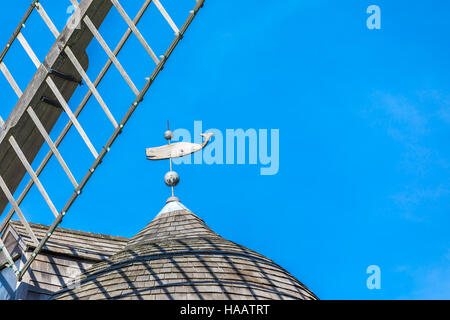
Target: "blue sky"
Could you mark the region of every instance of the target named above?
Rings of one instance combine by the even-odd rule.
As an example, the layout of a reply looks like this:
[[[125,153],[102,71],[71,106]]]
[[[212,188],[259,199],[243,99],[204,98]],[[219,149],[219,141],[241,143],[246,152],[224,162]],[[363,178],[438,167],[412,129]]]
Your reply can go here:
[[[276,176],[260,176],[259,165],[181,165],[176,167],[182,178],[175,195],[220,235],[264,254],[285,268],[323,299],[450,299],[450,182],[450,147],[450,81],[448,1],[364,0],[330,1],[208,1],[201,11],[112,149],[64,220],[62,227],[130,237],[144,227],[159,211],[170,194],[162,179],[169,166],[166,162],[148,162],[144,155],[145,148],[164,144],[163,133],[169,118],[173,128],[193,129],[194,120],[202,120],[204,129],[216,128],[222,131],[235,128],[280,129],[280,169]],[[131,103],[133,95],[115,69],[99,88],[109,107],[120,118]],[[134,37],[118,58],[141,88],[154,65]],[[174,35],[152,5],[150,13],[138,26],[156,52],[162,54]],[[112,129],[97,103],[92,99],[79,120],[100,150]],[[80,181],[93,159],[75,132],[71,131],[60,150]],[[53,159],[41,178],[57,207],[61,209],[71,192],[71,186]],[[23,32],[42,61],[54,40],[35,14]],[[16,43],[5,61],[23,90],[36,69]],[[29,3],[23,0],[3,5],[0,40],[6,42]],[[21,207],[32,222],[51,223],[53,217],[35,188]],[[111,47],[115,46],[126,27],[114,9],[100,30]],[[60,31],[68,17],[66,10],[70,1],[48,0],[42,2]],[[195,1],[163,0],[163,4],[180,27]],[[107,58],[95,40],[87,51],[90,56],[89,77],[94,78]],[[373,3],[381,7],[382,30],[368,30],[366,8]],[[17,99],[2,77],[0,89],[5,102],[0,114],[5,120]],[[381,270],[381,290],[368,290],[366,268],[377,264]],[[141,1],[122,1],[130,16],[134,16]],[[75,109],[88,86],[82,86],[69,103]],[[51,134],[55,138],[67,120],[63,115]],[[46,148],[37,157],[42,160]]]

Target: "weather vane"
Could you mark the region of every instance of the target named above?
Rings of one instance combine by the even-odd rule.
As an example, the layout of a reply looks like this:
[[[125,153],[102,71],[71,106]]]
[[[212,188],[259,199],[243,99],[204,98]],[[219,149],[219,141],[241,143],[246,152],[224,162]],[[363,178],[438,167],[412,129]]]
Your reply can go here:
[[[164,179],[165,184],[171,188],[172,194],[172,198],[174,198],[174,187],[178,185],[180,178],[177,172],[173,171],[172,163],[172,159],[182,157],[196,152],[204,148],[209,142],[214,133],[201,133],[200,136],[202,136],[204,140],[201,144],[195,143],[186,142],[182,142],[170,143],[174,136],[172,131],[170,130],[169,121],[167,121],[167,130],[164,134],[164,138],[168,141],[168,144],[160,147],[148,148],[146,150],[146,155],[148,160],[164,160],[169,159],[170,167],[170,171],[165,174]]]

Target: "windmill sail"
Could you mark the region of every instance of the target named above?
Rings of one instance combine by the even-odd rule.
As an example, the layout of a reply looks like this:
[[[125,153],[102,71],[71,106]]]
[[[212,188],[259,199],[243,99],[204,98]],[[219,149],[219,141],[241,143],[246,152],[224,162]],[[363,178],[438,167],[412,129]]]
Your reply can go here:
[[[35,249],[28,259],[20,269],[16,267],[11,255],[0,237],[0,254],[14,270],[19,281],[42,249],[64,217],[112,146],[131,116],[142,100],[205,1],[197,0],[194,8],[186,13],[187,18],[182,26],[178,27],[159,0],[145,0],[133,21],[118,0],[84,0],[79,3],[75,0],[69,0],[68,5],[73,4],[76,9],[74,16],[80,17],[80,28],[73,28],[71,19],[62,31],[58,30],[40,2],[33,1],[0,56],[0,68],[19,100],[5,122],[0,116],[0,214],[4,219],[0,225],[0,233],[4,232],[13,215],[17,214],[35,245]],[[143,87],[139,90],[119,61],[118,55],[132,34],[135,36],[155,66]],[[127,84],[134,96],[128,109],[123,110],[124,115],[119,118],[105,102],[97,88],[113,64]],[[56,218],[42,238],[37,238],[20,208],[21,204],[34,184]],[[166,51],[159,53],[153,50],[145,38],[143,30],[139,30],[137,25],[153,1],[165,24],[175,35]],[[57,159],[73,188],[71,195],[63,207],[57,208],[39,178],[53,156]],[[92,139],[85,130],[78,117],[93,95],[107,120],[112,131],[100,150],[96,149]],[[37,12],[43,20],[56,40],[44,60],[39,59],[21,31],[33,12]],[[82,150],[72,150],[73,153],[90,153],[94,160],[84,176],[76,177],[58,150],[58,148],[72,127],[85,145]],[[5,64],[5,58],[17,39],[37,69],[32,81],[22,90]],[[113,8],[119,13],[128,27],[114,50],[110,48],[98,30],[109,13]],[[95,79],[90,79],[86,72],[88,64],[87,47],[94,37],[109,58]],[[68,101],[83,81],[89,90],[77,108],[71,108]],[[69,119],[55,140],[49,137],[54,125],[64,113]],[[26,173],[31,177],[17,199],[14,196]],[[38,164],[34,161],[45,142],[50,149]],[[11,205],[9,211],[4,212],[9,202]]]

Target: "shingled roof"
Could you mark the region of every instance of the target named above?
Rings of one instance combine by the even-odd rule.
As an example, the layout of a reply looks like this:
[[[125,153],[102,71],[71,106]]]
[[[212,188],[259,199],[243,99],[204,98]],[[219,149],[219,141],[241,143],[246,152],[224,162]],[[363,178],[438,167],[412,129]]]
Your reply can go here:
[[[54,295],[53,299],[218,299],[318,299],[309,289],[281,267],[269,259],[255,252],[221,237],[209,228],[202,220],[173,198],[152,222],[130,240],[125,248],[104,261],[95,264],[82,275],[77,283],[63,289]]]
[[[52,236],[45,246],[45,251],[50,251],[52,252],[94,261],[100,261],[123,249],[129,240],[128,238],[74,230],[57,227]],[[18,234],[27,247],[34,249],[34,245],[21,222],[11,220],[9,223],[10,227]],[[42,239],[48,230],[49,226],[40,224],[30,223],[30,227],[38,239]]]

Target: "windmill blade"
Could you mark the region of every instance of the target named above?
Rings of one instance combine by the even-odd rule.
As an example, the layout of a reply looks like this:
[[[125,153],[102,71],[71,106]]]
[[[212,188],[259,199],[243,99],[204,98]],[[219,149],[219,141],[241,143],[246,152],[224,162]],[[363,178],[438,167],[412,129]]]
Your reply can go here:
[[[2,182],[0,193],[0,215],[3,219],[0,225],[0,233],[3,233],[14,213],[18,213],[26,227],[27,221],[19,207],[35,184],[55,218],[43,238],[39,239],[32,236],[35,243],[35,249],[28,259],[16,273],[19,281],[51,236],[109,151],[111,147],[146,94],[203,4],[205,0],[197,0],[193,9],[186,13],[187,19],[179,29],[160,1],[155,1],[155,7],[160,13],[169,28],[175,31],[175,35],[166,51],[157,58],[159,53],[152,49],[146,39],[145,30],[137,26],[153,0],[146,0],[132,21],[118,0],[84,0],[79,3],[74,0],[70,0],[81,20],[80,29],[74,28],[68,23],[62,31],[58,30],[41,2],[33,1],[0,55],[0,69],[16,95],[19,99],[6,120],[0,117],[0,178]],[[135,35],[155,66],[142,89],[138,88],[117,57],[131,35]],[[98,88],[113,64],[135,96],[128,109],[124,110],[124,116],[120,119],[115,115],[111,106],[104,101]],[[110,121],[111,132],[100,151],[96,149],[91,139],[80,122],[79,116],[93,95],[104,116]],[[62,208],[58,208],[52,200],[52,194],[46,190],[44,180],[38,179],[54,155],[66,175],[65,179],[73,186],[73,192]],[[29,42],[21,31],[35,9],[56,40],[44,60],[40,61]],[[73,126],[85,145],[83,149],[71,151],[77,153],[91,153],[94,159],[84,176],[76,177],[69,165],[64,159],[58,148]],[[17,39],[37,69],[30,83],[22,90],[4,61],[12,45]],[[121,38],[118,45],[112,51],[98,30],[112,9],[117,11],[124,20],[128,28]],[[88,60],[86,49],[92,41],[97,41],[109,59],[96,78],[91,80],[87,74]],[[88,91],[77,108],[72,108],[70,99],[82,82],[87,83]],[[57,121],[65,117],[69,118],[56,140],[49,137]],[[31,177],[16,200],[15,193],[27,172]],[[49,150],[40,163],[35,163],[36,156],[45,143]],[[12,261],[11,255],[0,240],[0,249],[7,261]],[[11,210],[5,212],[10,202]]]

